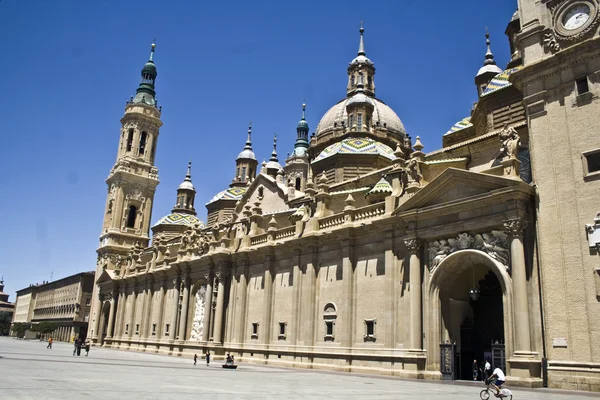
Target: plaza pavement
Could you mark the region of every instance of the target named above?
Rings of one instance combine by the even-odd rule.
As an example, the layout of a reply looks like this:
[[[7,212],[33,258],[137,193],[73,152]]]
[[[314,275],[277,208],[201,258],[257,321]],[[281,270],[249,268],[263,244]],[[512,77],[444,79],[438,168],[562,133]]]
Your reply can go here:
[[[0,341],[0,399],[78,399],[196,399],[342,399],[346,400],[359,399],[478,399],[482,384],[421,381],[301,369],[288,369],[242,364],[235,370],[223,370],[219,361],[207,367],[203,359],[199,359],[197,367],[193,365],[193,360],[154,354],[92,348],[89,356],[72,357],[72,344],[55,342],[51,350],[46,349],[46,343],[38,341],[25,341],[2,337]],[[524,399],[536,400],[599,399],[600,394],[548,390],[544,389],[530,390],[511,388],[515,400]]]

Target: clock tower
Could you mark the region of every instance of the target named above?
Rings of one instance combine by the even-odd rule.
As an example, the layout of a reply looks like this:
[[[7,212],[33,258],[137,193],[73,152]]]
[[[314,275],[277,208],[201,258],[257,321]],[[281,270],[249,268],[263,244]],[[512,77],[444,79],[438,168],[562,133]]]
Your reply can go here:
[[[158,170],[155,166],[156,147],[159,134],[161,110],[157,105],[155,86],[157,71],[154,62],[155,44],[152,44],[150,57],[141,71],[141,81],[135,95],[126,103],[124,116],[120,119],[121,124],[116,161],[106,180],[108,192],[99,244],[96,271],[96,280],[106,269],[112,277],[119,276],[127,254],[133,246],[144,248],[148,246],[150,238],[149,233],[154,195],[158,183]],[[95,285],[92,308],[93,312],[90,324],[92,339],[103,339],[97,337],[98,326],[97,322],[100,317],[98,287]]]
[[[518,19],[519,30],[511,39],[523,62],[523,67],[511,74],[510,81],[522,91],[528,123],[533,182],[536,192],[537,241],[535,254],[531,254],[532,261],[539,264],[544,321],[545,355],[551,365],[560,361],[566,366],[548,370],[548,381],[562,381],[571,387],[579,373],[574,365],[594,365],[585,376],[600,377],[600,352],[597,344],[600,339],[600,327],[597,316],[600,312],[600,270],[598,266],[598,251],[588,236],[588,231],[600,209],[598,198],[600,191],[600,136],[597,131],[600,124],[600,26],[599,4],[598,0],[519,0],[519,10],[512,19]],[[533,275],[530,280],[539,279]]]

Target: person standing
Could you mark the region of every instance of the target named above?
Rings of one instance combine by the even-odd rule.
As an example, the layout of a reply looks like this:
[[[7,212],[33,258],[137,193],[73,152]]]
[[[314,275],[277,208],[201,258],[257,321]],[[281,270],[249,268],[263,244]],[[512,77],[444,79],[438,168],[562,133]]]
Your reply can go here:
[[[478,368],[477,361],[476,358],[473,362],[472,366],[472,370],[473,380],[476,381],[478,377]]]
[[[194,367],[196,365],[197,361],[197,354],[194,354]]]
[[[75,338],[74,342],[73,342],[74,344],[73,355],[74,357],[77,351],[78,346],[79,338]]]
[[[206,359],[206,365],[209,366],[210,360],[210,351],[207,350],[205,357]]]
[[[85,349],[86,353],[85,356],[87,357],[89,353],[90,347],[90,343],[89,339],[86,339],[85,344]]]
[[[484,366],[484,378],[486,381],[488,377],[489,378],[491,370],[491,366],[489,360],[490,359],[487,359]]]
[[[77,356],[80,356],[81,354],[81,349],[83,345],[82,339],[80,338],[77,339],[77,344],[76,348],[77,352]]]
[[[48,341],[47,349],[52,349],[52,344],[53,340],[51,336],[50,338],[49,336]]]

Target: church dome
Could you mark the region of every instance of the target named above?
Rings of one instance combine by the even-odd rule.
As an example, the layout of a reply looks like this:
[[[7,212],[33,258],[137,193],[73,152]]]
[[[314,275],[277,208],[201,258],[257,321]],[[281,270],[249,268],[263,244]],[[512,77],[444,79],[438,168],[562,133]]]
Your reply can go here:
[[[195,216],[191,214],[176,213],[172,213],[160,219],[154,226],[165,225],[190,225],[199,224],[203,229],[205,226],[203,222]]]
[[[237,158],[237,160],[243,159],[247,159],[256,160],[256,158],[254,152],[250,149],[245,149],[241,152],[240,152]]]
[[[326,133],[336,128],[340,128],[343,122],[347,121],[348,117],[346,107],[350,102],[360,100],[355,96],[363,96],[367,99],[362,99],[371,103],[374,108],[372,116],[372,124],[386,128],[392,133],[398,135],[405,136],[406,132],[403,124],[400,119],[394,111],[382,101],[376,98],[367,96],[363,94],[357,94],[349,98],[345,98],[329,109],[322,118],[316,129],[316,133],[317,137],[322,134]]]
[[[340,154],[344,154],[356,156],[363,155],[378,155],[391,160],[395,160],[394,150],[385,144],[369,138],[348,138],[338,142],[337,142],[327,147],[314,159],[313,164],[335,155]]]

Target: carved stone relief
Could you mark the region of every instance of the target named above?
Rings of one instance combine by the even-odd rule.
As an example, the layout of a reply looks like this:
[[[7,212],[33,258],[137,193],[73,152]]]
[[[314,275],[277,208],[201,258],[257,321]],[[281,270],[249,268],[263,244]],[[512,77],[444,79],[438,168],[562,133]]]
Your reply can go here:
[[[204,327],[204,320],[206,301],[206,284],[203,284],[198,290],[196,294],[196,305],[192,325],[191,331],[190,340],[197,341],[201,341],[202,339]]]
[[[429,244],[429,261],[428,268],[432,274],[442,261],[449,255],[459,250],[474,249],[482,251],[501,263],[509,270],[508,237],[505,232],[498,230],[494,230],[489,233],[477,234],[473,236],[467,233],[462,233],[454,238],[436,240]]]

